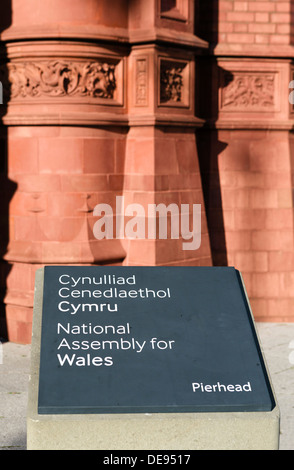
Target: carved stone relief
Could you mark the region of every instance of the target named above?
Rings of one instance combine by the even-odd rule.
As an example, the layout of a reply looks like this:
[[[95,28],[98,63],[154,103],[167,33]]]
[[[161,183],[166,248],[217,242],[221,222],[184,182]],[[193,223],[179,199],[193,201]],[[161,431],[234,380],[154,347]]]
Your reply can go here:
[[[161,60],[160,73],[160,104],[182,105],[186,105],[186,98],[188,91],[188,85],[186,77],[186,73],[187,63],[183,62],[178,62],[167,60]]]
[[[141,106],[145,106],[147,105],[148,97],[148,93],[147,89],[148,85],[147,66],[147,59],[145,58],[136,59],[136,105]]]
[[[9,74],[6,78],[6,92],[9,87],[9,97],[13,99],[20,98],[32,98],[44,96],[56,97],[73,96],[97,98],[102,98],[112,100],[117,86],[115,73],[116,71],[116,65],[111,63],[91,61],[71,61],[61,60],[41,61],[35,62],[16,62],[1,66],[3,76],[4,74],[3,70],[6,66]]]
[[[289,103],[290,107],[289,112],[290,110],[291,119],[293,119],[294,113],[294,90],[293,92],[294,86],[294,70],[292,67],[290,73],[289,93]]]
[[[272,111],[275,106],[276,73],[258,72],[251,73],[247,72],[232,72],[224,71],[222,80],[221,101],[221,109],[231,111],[250,111],[254,110],[261,111]]]

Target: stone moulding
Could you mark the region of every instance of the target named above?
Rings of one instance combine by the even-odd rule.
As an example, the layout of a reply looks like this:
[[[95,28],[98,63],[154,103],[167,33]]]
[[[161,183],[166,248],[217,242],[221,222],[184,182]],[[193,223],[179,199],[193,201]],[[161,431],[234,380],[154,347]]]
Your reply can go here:
[[[7,49],[7,54],[1,53],[2,59],[0,63],[0,80],[3,84],[3,101],[6,105],[3,109],[2,122],[6,125],[36,125],[40,124],[51,125],[88,125],[108,123],[112,125],[125,124],[126,103],[125,88],[125,67],[126,57],[124,51],[114,51],[110,48],[100,47],[86,43],[75,43],[43,42],[29,43],[22,44],[17,48],[16,44],[10,45]]]
[[[69,109],[64,109],[65,106],[71,106],[73,113],[78,111],[74,107],[75,103],[80,105],[78,112],[105,112],[110,108],[124,108],[125,103],[124,88],[125,63],[127,54],[126,49],[103,44],[96,44],[82,41],[38,40],[39,41],[10,42],[0,48],[0,80],[3,84],[5,98],[4,103],[8,104],[6,116],[13,117],[20,113],[29,118],[44,113],[48,115],[55,114],[58,106],[58,114],[69,113]]]
[[[36,125],[40,124],[75,125],[144,125],[165,125],[167,116],[162,123],[162,116],[167,114],[174,125],[200,126],[200,121],[194,115],[193,69],[194,55],[191,51],[182,51],[178,49],[165,49],[161,46],[134,46],[131,51],[136,53],[130,59],[130,47],[120,47],[82,42],[41,40],[28,42],[7,44],[7,50],[1,49],[0,80],[3,84],[6,106],[1,121],[6,125]],[[142,106],[147,109],[141,120]],[[145,120],[145,113],[152,115],[150,119]],[[129,89],[133,78],[135,86]]]
[[[271,59],[265,58],[257,64],[255,60],[247,58],[240,61],[234,58],[228,59],[220,58],[214,68],[213,79],[214,87],[218,90],[213,99],[215,118],[210,120],[208,125],[220,129],[283,129],[288,130],[293,127],[293,119],[289,106],[288,95],[291,65],[291,60],[276,61]]]

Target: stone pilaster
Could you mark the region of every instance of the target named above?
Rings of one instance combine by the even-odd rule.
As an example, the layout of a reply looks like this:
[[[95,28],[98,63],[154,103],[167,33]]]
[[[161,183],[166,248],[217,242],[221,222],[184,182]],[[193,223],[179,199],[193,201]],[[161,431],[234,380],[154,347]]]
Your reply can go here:
[[[143,205],[146,214],[150,204],[181,208],[188,203],[190,208],[189,219],[193,221],[192,206],[197,204],[202,206],[201,225],[197,228],[201,233],[201,244],[197,249],[183,250],[182,228],[179,213],[179,238],[173,238],[171,234],[173,219],[169,220],[167,239],[136,239],[127,241],[125,245],[127,254],[124,264],[151,265],[211,265],[210,249],[195,136],[195,129],[203,125],[203,121],[195,116],[195,57],[207,48],[207,43],[194,35],[194,2],[186,0],[168,2],[158,1],[148,2],[148,16],[146,2],[138,2],[137,9],[130,11],[130,32],[131,52],[129,58],[129,69],[128,94],[130,130],[128,134],[125,165],[124,193],[126,201]]]

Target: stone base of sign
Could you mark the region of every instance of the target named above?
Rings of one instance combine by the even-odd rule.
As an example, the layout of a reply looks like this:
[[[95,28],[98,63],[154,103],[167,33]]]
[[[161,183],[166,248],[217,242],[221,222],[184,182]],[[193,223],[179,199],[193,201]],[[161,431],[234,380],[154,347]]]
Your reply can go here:
[[[31,354],[31,372],[29,386],[29,395],[27,421],[27,450],[34,450],[279,450],[279,433],[280,419],[279,408],[275,407],[271,412],[186,413],[120,414],[52,414],[42,415],[38,414],[38,394],[41,328],[42,314],[43,270],[38,270],[36,276],[36,284]]]

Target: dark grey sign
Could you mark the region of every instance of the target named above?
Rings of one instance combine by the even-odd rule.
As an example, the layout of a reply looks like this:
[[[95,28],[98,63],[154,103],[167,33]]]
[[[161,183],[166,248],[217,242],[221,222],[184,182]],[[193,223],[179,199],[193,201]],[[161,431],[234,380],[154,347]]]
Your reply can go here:
[[[268,411],[274,408],[274,400],[239,272],[233,268],[198,267],[73,267],[52,266],[44,269],[44,281],[38,410],[40,414],[188,412]]]

